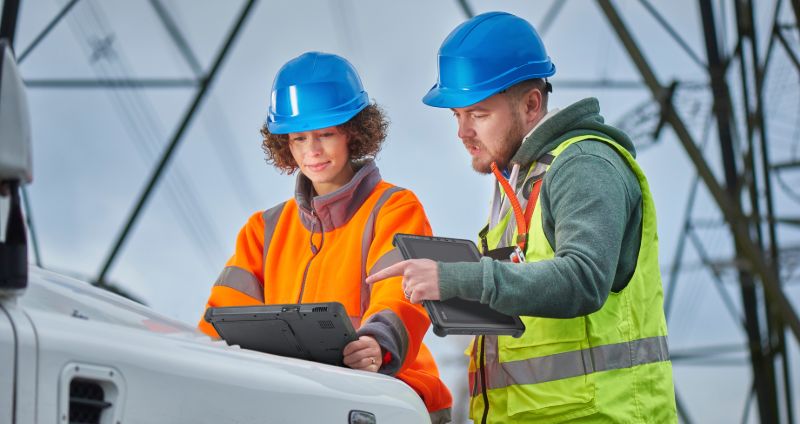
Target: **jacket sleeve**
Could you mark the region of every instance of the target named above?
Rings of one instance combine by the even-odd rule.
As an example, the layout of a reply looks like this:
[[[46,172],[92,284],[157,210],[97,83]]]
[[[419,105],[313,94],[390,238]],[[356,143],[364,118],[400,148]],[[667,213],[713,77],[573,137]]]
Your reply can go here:
[[[363,323],[357,334],[374,336],[387,354],[388,362],[382,365],[380,372],[385,374],[394,375],[414,361],[418,353],[423,339],[430,325],[430,320],[422,306],[411,304],[403,295],[401,277],[393,277],[372,285],[369,304],[363,318]],[[376,218],[374,226],[374,238],[369,248],[366,266],[367,271],[371,270],[378,260],[393,249],[392,240],[396,233],[431,235],[431,228],[421,204],[413,193],[407,190],[393,194],[381,209]]]
[[[627,166],[615,161],[614,152],[601,156],[583,153],[571,155],[557,167],[555,162],[545,179],[543,188],[549,196],[541,196],[542,207],[549,207],[555,224],[554,259],[520,264],[495,261],[485,257],[478,263],[439,264],[440,292],[443,300],[455,296],[478,300],[505,314],[537,316],[551,318],[569,318],[587,315],[600,309],[609,295],[619,259],[622,241],[627,226],[641,224],[628,222],[636,202],[626,188],[624,178],[635,178]]]
[[[234,254],[228,261],[211,289],[211,293],[206,305],[206,310],[210,307],[255,305],[263,303],[263,283],[262,274],[263,258],[264,224],[262,213],[260,212],[252,215],[240,231],[238,235]],[[209,336],[218,337],[217,331],[201,317],[198,328]]]

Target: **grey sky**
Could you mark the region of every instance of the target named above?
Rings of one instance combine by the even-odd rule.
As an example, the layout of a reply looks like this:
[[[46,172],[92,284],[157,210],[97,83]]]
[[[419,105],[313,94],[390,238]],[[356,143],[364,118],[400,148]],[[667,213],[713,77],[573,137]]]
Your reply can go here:
[[[392,122],[389,138],[377,161],[385,180],[415,191],[425,207],[436,235],[473,238],[486,219],[493,179],[475,174],[456,135],[456,124],[449,111],[426,107],[420,100],[435,80],[436,52],[443,38],[465,18],[456,1],[260,1],[253,11],[157,189],[109,277],[163,314],[191,323],[198,321],[211,285],[233,249],[235,235],[250,214],[284,200],[293,193],[294,177],[281,175],[264,163],[258,130],[265,117],[269,90],[275,73],[283,63],[307,50],[338,53],[355,64],[371,97],[386,109]],[[34,184],[28,189],[45,267],[94,277],[157,159],[195,92],[191,89],[118,90],[29,89],[34,136]],[[20,66],[25,79],[118,77],[122,78],[191,78],[194,74],[170,40],[148,1],[84,0]],[[639,81],[637,73],[594,1],[574,0],[566,3],[543,37],[557,69],[550,106],[561,107],[586,96],[597,96],[608,122],[617,122],[651,98],[643,88],[623,90],[561,88],[558,81],[604,79]],[[704,269],[681,277],[669,326],[671,349],[744,342]],[[671,263],[694,170],[670,129],[658,143],[640,152],[638,160],[648,176],[658,212],[662,267]],[[738,422],[750,383],[748,361],[740,360],[736,366],[675,366],[676,384],[696,422]],[[203,68],[207,69],[240,7],[240,2],[161,0],[183,32]],[[705,74],[635,1],[616,1],[617,6],[664,84],[673,79],[705,83]],[[788,129],[777,131],[772,157],[797,158],[798,76],[787,66],[786,78],[769,81],[771,114]],[[705,59],[702,30],[695,1],[651,1],[701,58]],[[443,338],[427,337],[458,401],[463,403],[464,339]],[[67,1],[35,0],[22,2],[16,48],[19,53]],[[539,26],[552,1],[508,1],[469,1],[476,13],[492,10],[510,11]],[[694,136],[699,138],[711,103],[707,96],[682,89],[678,98]],[[702,232],[715,257],[726,257],[732,250],[729,235],[718,228]],[[703,187],[693,215],[715,220],[720,216]],[[721,177],[715,136],[710,138],[706,156]],[[772,18],[772,2],[758,2],[757,21],[762,24]],[[798,344],[791,342],[794,382],[800,381]],[[779,194],[779,212],[798,212],[797,203]],[[781,242],[800,242],[796,229],[782,227]],[[729,283],[724,287],[741,311],[738,286]],[[796,308],[800,301],[797,284],[786,288]],[[724,31],[730,44],[733,28],[731,19]],[[800,390],[794,386],[796,410],[800,409]],[[776,67],[788,63],[785,57],[776,57]],[[687,261],[699,260],[688,248]],[[732,17],[731,4],[723,10]]]

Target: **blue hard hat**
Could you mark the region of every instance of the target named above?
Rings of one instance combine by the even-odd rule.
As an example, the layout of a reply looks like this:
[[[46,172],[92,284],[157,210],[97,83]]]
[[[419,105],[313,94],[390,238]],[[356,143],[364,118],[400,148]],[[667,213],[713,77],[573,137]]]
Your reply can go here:
[[[424,103],[431,106],[444,108],[465,107],[479,102],[521,81],[538,78],[544,78],[554,75],[555,67],[546,53],[542,40],[531,24],[523,19],[505,12],[489,12],[477,16],[463,23],[453,30],[441,45],[438,55],[438,81],[423,98]]]
[[[339,125],[346,122],[369,105],[369,98],[354,67],[345,59],[337,55],[317,52],[307,52],[287,62],[279,71],[275,78],[272,88],[268,116],[266,121],[269,131],[274,134],[308,131]]]

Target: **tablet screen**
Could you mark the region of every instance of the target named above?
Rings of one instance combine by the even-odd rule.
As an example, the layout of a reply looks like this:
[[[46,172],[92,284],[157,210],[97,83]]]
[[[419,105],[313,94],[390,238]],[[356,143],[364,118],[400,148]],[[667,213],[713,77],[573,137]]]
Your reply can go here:
[[[406,245],[410,253],[410,257],[417,258],[425,258],[443,262],[476,262],[480,260],[480,257],[475,246],[470,242],[460,242],[414,238],[410,238],[406,240]],[[442,249],[443,245],[447,245],[447,249]]]
[[[442,301],[425,301],[425,305],[434,324],[454,329],[474,328],[478,330],[473,334],[487,333],[492,329],[500,329],[511,328],[513,334],[521,325],[518,318],[506,315],[476,301],[462,299],[457,297]],[[470,240],[408,235],[397,235],[396,238],[406,258],[422,258],[445,262],[479,262],[481,257],[474,243]]]

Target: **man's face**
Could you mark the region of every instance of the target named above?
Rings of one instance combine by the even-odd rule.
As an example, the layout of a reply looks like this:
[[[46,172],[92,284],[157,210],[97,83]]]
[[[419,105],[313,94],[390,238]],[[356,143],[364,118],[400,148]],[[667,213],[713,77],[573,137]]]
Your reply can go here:
[[[475,171],[486,174],[491,172],[491,163],[495,161],[499,169],[503,169],[507,167],[512,156],[518,149],[526,133],[524,127],[522,113],[503,92],[492,96],[478,103],[465,107],[451,109],[458,122],[458,136],[472,157],[472,166]]]

